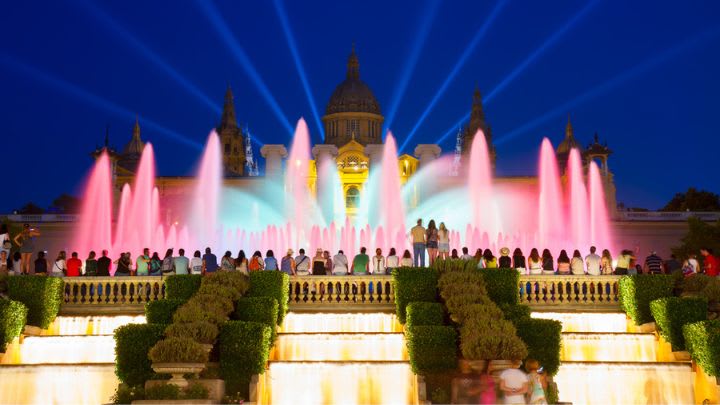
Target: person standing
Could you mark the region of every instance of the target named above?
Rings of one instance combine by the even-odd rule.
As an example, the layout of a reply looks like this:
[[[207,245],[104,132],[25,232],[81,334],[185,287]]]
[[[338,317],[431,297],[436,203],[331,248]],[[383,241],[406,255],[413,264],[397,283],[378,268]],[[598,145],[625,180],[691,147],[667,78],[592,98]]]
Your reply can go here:
[[[112,261],[108,256],[108,250],[102,250],[101,256],[97,261],[97,276],[104,277],[110,277],[110,272]]]
[[[622,250],[620,256],[618,257],[615,272],[614,274],[619,275],[627,275],[631,264],[632,256],[632,251],[628,250]]]
[[[533,359],[527,359],[525,362],[525,368],[528,373],[527,377],[529,382],[528,393],[529,399],[528,404],[547,404],[545,394],[545,390],[547,386],[547,382],[541,367],[540,366],[538,361]]]
[[[386,265],[385,264],[385,259],[380,248],[376,248],[376,255],[372,259],[372,274],[377,275],[381,275],[385,274]]]
[[[190,270],[191,274],[198,275],[204,274],[203,273],[203,261],[201,257],[201,252],[198,250],[196,250],[193,255],[193,256],[190,260]]]
[[[0,250],[0,275],[4,275],[5,276],[9,275],[10,270],[9,269],[7,253],[5,250]]]
[[[333,266],[332,275],[348,275],[348,259],[344,254],[343,250],[339,250],[337,254],[333,258]]]
[[[295,257],[295,261],[296,275],[301,276],[306,276],[310,274],[310,267],[311,265],[309,257],[305,255],[305,250],[301,247],[298,252],[298,256]]]
[[[140,276],[148,276],[149,272],[150,264],[151,260],[149,248],[143,248],[143,254],[137,257],[135,265],[135,275]]]
[[[413,246],[413,256],[414,260],[413,265],[416,267],[425,267],[425,260],[426,238],[426,229],[422,225],[422,219],[417,219],[417,225],[411,228],[411,235]]]
[[[88,257],[85,262],[85,268],[84,275],[87,276],[94,277],[98,275],[98,262],[96,258],[96,251],[90,251]]]
[[[129,254],[123,251],[120,256],[115,263],[117,264],[117,268],[114,274],[115,277],[122,276],[131,276],[132,272],[130,268],[132,262]]]
[[[369,265],[370,259],[366,252],[366,248],[361,246],[360,253],[355,256],[353,260],[352,267],[352,275],[364,275],[368,274],[369,270]]]
[[[700,248],[700,252],[703,257],[703,269],[705,274],[712,277],[717,277],[720,273],[720,261],[714,255],[713,249],[706,247]]]
[[[647,274],[663,274],[665,269],[664,268],[663,260],[661,258],[655,251],[652,251],[650,255],[646,257],[644,265],[643,272]]]
[[[450,238],[449,231],[445,226],[444,222],[441,222],[439,227],[438,234],[438,251],[440,259],[448,259],[448,253],[450,249]]]
[[[77,277],[81,275],[82,261],[78,257],[78,253],[72,251],[71,258],[67,260],[66,265],[66,270],[65,275],[68,277]]]
[[[392,270],[400,266],[400,260],[396,253],[396,249],[394,248],[390,248],[389,254],[387,257],[385,262],[386,266],[386,273],[388,274],[392,274]]]
[[[426,245],[429,258],[429,265],[432,266],[436,259],[438,254],[438,248],[439,244],[438,231],[434,219],[431,219],[426,230]]]
[[[185,256],[185,252],[182,248],[178,250],[179,255],[173,259],[173,263],[175,271],[175,274],[184,275],[189,274],[189,259]]]
[[[266,253],[264,270],[267,270],[278,271],[278,264],[277,260],[274,256],[274,254],[273,250],[268,250]]]
[[[527,375],[522,371],[518,369],[519,364],[505,370],[499,375],[500,383],[500,389],[504,396],[504,404],[525,404],[525,395],[528,391],[529,383]]]
[[[214,255],[209,247],[205,248],[205,253],[202,258],[203,262],[203,274],[216,272],[219,267],[218,264],[216,255]]]
[[[684,261],[683,268],[683,272],[685,276],[699,273],[699,264],[696,257],[695,253],[689,253],[688,258]]]
[[[23,230],[19,234],[15,236],[14,241],[20,248],[22,273],[26,274],[30,274],[30,263],[35,247],[35,241],[36,237],[40,236],[40,232],[36,228],[31,228],[29,224],[25,223],[23,226]]]
[[[282,257],[281,261],[280,270],[285,273],[289,276],[295,275],[295,263],[294,259],[292,255],[294,253],[292,249],[288,249],[285,256]]]
[[[7,258],[10,258],[10,254],[12,247],[12,243],[10,239],[10,236],[8,228],[6,224],[0,224],[0,251],[5,251]]]
[[[610,251],[607,249],[603,249],[600,263],[601,265],[601,273],[604,275],[609,275],[613,274],[613,265],[612,261],[613,261]]]
[[[682,272],[682,265],[677,259],[675,255],[676,254],[671,254],[670,259],[666,260],[664,263],[665,268],[667,273],[669,274],[673,274],[678,272]]]
[[[596,247],[591,245],[590,250],[590,254],[585,257],[585,264],[586,268],[585,273],[589,275],[596,276],[601,275],[601,257],[596,254]]]

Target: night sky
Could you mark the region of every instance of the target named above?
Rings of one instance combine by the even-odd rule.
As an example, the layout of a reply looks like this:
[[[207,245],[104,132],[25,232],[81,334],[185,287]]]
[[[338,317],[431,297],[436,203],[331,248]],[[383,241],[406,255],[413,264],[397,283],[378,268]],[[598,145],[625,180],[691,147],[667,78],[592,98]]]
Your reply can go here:
[[[486,96],[485,113],[494,133],[500,175],[535,174],[540,141],[547,135],[556,146],[562,139],[568,112],[571,116],[577,139],[587,145],[596,131],[614,152],[609,163],[618,187],[618,201],[630,206],[659,208],[676,193],[692,186],[720,192],[720,128],[718,114],[720,87],[720,2],[714,1],[425,1],[202,1],[62,1],[4,2],[0,16],[0,128],[5,190],[0,201],[0,213],[9,212],[31,200],[44,207],[62,192],[76,193],[92,162],[89,152],[102,144],[108,124],[111,144],[120,150],[130,138],[135,115],[139,114],[143,139],[155,145],[160,175],[186,175],[192,173],[208,131],[218,123],[226,85],[233,87],[239,121],[247,124],[259,143],[290,143],[289,126],[305,116],[315,143],[322,137],[289,44],[295,45],[318,116],[322,116],[333,88],[345,78],[345,65],[353,40],[360,60],[361,77],[375,92],[387,121],[395,109],[390,128],[402,145],[417,126],[404,151],[411,153],[417,143],[435,143],[448,132],[440,147],[451,153],[457,123],[469,110],[475,86]],[[419,119],[437,93],[437,101],[419,126]]]

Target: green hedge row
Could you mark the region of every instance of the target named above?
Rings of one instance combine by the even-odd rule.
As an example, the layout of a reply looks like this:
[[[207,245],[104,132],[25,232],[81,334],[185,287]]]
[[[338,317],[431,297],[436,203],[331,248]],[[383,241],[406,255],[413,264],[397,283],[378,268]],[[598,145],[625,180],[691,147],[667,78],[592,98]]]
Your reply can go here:
[[[271,297],[244,297],[237,301],[236,305],[236,309],[232,317],[237,320],[251,322],[258,322],[267,325],[271,330],[271,343],[274,343],[277,335],[277,320],[279,312],[279,306],[277,300]]]
[[[704,321],[683,325],[683,333],[687,349],[690,353],[693,359],[709,376],[720,377],[720,320],[707,320]]]
[[[402,324],[406,324],[406,306],[412,302],[435,302],[437,298],[438,270],[426,268],[400,267],[393,271],[393,287],[395,295],[396,311],[398,319]]]
[[[673,351],[680,351],[685,350],[685,340],[683,336],[683,325],[702,321],[707,319],[708,300],[704,298],[689,298],[667,297],[655,300],[650,303],[651,312],[656,322],[657,327],[662,337],[671,344]]]
[[[10,343],[22,333],[26,322],[28,310],[26,306],[20,302],[6,299],[0,298],[0,354],[6,351],[6,345]]]
[[[149,350],[159,341],[163,339],[164,331],[167,325],[161,324],[127,324],[115,330],[115,351],[116,355],[115,366],[115,372],[120,381],[131,386],[138,385],[143,385],[147,380],[152,378],[155,374],[151,367],[151,362],[148,356]]]
[[[482,269],[480,271],[483,277],[488,296],[498,305],[517,305],[519,298],[519,272],[515,269]]]
[[[443,307],[441,303],[421,302],[411,302],[406,308],[406,326],[420,326],[443,325],[444,315]]]
[[[169,324],[173,323],[173,315],[178,308],[186,302],[185,300],[177,299],[160,299],[162,300],[150,301],[145,306],[146,323],[157,324]]]
[[[410,360],[410,364],[414,373],[419,374],[425,374],[445,371],[455,369],[457,365],[457,332],[452,326],[445,326],[431,325],[429,326],[410,326],[406,328],[407,347]]]
[[[246,399],[249,395],[249,383],[253,374],[262,374],[265,370],[265,365],[269,357],[271,329],[263,323],[239,321],[228,321],[222,325],[219,338],[220,373],[226,384],[226,392],[230,395],[238,392]]]
[[[628,316],[638,325],[654,321],[650,308],[650,302],[657,299],[672,296],[673,287],[675,282],[673,276],[669,275],[644,275],[639,275],[625,276],[621,277],[619,282],[620,298],[621,305]]]
[[[528,353],[527,358],[536,359],[543,366],[546,373],[551,376],[555,375],[558,372],[560,364],[560,353],[562,337],[562,326],[561,322],[555,320],[528,318],[519,318],[515,324],[517,336],[525,343],[528,349]]]
[[[190,299],[197,291],[201,287],[202,275],[169,275],[165,280],[165,296],[169,299],[176,299],[186,301]]]
[[[61,278],[36,276],[38,277],[8,277],[8,295],[11,300],[17,301],[22,303],[28,308],[27,321],[27,325],[36,326],[46,330],[52,323],[58,314],[63,297],[63,288],[64,284]]]
[[[277,324],[281,325],[285,316],[288,311],[289,291],[289,276],[285,273],[278,271],[259,271],[250,273],[250,288],[246,296],[249,297],[272,297],[277,301],[279,308],[277,320]]]

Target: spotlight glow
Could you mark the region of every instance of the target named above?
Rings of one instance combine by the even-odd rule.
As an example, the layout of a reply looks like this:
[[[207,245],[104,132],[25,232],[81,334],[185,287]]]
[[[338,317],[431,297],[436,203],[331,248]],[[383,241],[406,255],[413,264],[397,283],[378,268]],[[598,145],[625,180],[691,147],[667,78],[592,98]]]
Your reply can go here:
[[[25,76],[37,81],[42,82],[58,90],[73,96],[82,101],[86,102],[90,105],[102,109],[129,120],[133,120],[137,117],[136,113],[92,93],[76,85],[52,75],[19,60],[5,53],[0,52],[0,63],[10,69]],[[198,150],[202,149],[202,146],[191,138],[169,129],[147,118],[142,118],[143,126]]]
[[[503,7],[507,2],[507,0],[500,0],[495,6],[486,20],[477,32],[451,71],[447,76],[440,88],[433,97],[431,101],[422,114],[398,150],[404,150],[412,138],[446,90],[449,85],[458,73],[472,53],[481,39],[482,39],[492,24]]]
[[[324,130],[314,99],[310,85],[305,72],[304,68],[290,25],[282,0],[274,0],[273,2],[280,21],[297,70],[299,75],[309,104],[315,121],[322,139],[324,141],[325,137]]]
[[[238,63],[246,72],[258,90],[288,134],[293,134],[293,128],[274,97],[260,75],[248,56],[235,38],[233,34],[215,6],[212,1],[197,0],[196,3],[201,10],[209,20],[212,26],[231,51],[231,53]]]

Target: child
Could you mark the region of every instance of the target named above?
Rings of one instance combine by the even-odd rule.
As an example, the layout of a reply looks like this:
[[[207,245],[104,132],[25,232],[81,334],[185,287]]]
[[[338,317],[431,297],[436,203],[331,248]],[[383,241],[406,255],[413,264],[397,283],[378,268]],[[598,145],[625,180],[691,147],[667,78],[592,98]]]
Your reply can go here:
[[[546,380],[538,361],[533,359],[527,359],[525,363],[525,367],[528,374],[528,378],[530,382],[530,386],[528,392],[528,404],[547,404],[545,394]]]

